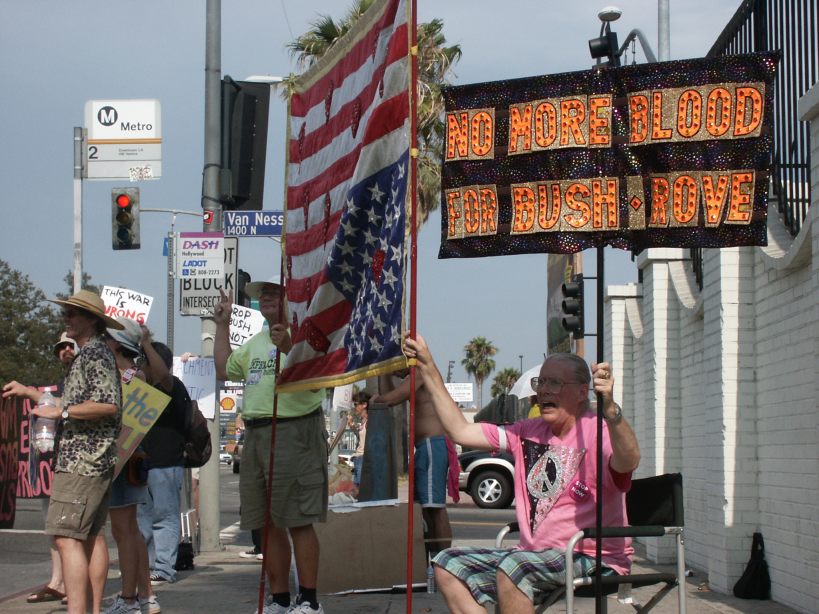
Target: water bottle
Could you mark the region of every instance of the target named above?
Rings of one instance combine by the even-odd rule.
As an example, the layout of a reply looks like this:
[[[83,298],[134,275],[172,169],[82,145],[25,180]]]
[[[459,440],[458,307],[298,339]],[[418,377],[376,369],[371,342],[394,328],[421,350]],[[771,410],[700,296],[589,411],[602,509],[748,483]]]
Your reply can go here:
[[[56,424],[56,420],[37,416],[35,421],[34,440],[35,446],[39,452],[44,453],[53,451],[54,447]],[[45,406],[56,407],[56,402],[53,396],[50,392],[46,391],[42,395],[36,407],[43,407]]]
[[[430,563],[427,568],[427,593],[431,594],[436,592],[435,580],[434,575],[434,570],[432,564]]]

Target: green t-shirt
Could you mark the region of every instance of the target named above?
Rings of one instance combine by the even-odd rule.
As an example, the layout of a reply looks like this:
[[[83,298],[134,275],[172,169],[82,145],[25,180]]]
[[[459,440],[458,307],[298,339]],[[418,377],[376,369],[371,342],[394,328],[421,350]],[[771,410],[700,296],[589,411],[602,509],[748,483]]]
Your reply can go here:
[[[276,348],[270,339],[269,332],[265,329],[255,335],[243,345],[233,350],[227,361],[226,368],[227,374],[231,381],[245,381],[242,413],[242,417],[249,419],[272,417],[274,407],[275,375],[275,358]],[[278,416],[282,418],[306,415],[321,405],[324,394],[323,390],[281,393],[278,398]]]

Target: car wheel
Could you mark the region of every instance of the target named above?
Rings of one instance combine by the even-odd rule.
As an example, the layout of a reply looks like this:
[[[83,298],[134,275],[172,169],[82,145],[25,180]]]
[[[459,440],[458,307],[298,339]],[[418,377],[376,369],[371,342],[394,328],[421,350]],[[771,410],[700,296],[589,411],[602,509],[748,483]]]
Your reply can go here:
[[[512,500],[514,494],[511,480],[506,474],[497,471],[491,470],[481,473],[473,479],[469,489],[470,495],[477,506],[481,508],[499,509],[508,507]]]
[[[238,460],[237,460],[232,463],[232,472],[237,475],[240,471],[240,464]]]

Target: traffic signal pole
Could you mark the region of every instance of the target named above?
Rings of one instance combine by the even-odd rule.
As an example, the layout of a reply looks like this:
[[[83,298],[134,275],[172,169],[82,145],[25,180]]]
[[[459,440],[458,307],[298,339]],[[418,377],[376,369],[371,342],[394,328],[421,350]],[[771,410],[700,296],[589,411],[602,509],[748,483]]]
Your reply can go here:
[[[219,199],[219,172],[221,161],[220,141],[221,135],[220,121],[221,115],[221,0],[207,0],[206,14],[205,119],[203,179],[202,188],[203,230],[207,232],[218,232],[222,230],[222,208]],[[201,550],[206,551],[217,551],[223,549],[220,540],[219,469],[218,456],[200,468],[199,481],[199,501]],[[201,357],[212,357],[214,348],[215,324],[212,317],[201,317]],[[215,419],[209,422],[212,450],[219,450],[219,412],[218,405]]]

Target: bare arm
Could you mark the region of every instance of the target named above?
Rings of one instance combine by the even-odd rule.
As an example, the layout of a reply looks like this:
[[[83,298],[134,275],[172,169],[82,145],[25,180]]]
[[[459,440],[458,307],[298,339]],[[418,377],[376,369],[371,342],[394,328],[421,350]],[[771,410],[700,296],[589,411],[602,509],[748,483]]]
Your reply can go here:
[[[229,336],[229,327],[230,317],[232,310],[232,304],[228,296],[220,288],[220,302],[216,305],[213,318],[216,325],[216,330],[214,344],[214,359],[217,378],[223,381],[228,380],[226,369],[227,361],[232,352]]]
[[[87,420],[97,419],[117,414],[117,406],[113,404],[85,401],[79,404],[70,405],[68,408],[70,419]],[[61,418],[61,408],[58,406],[45,406],[32,409],[32,414],[46,418],[57,419]]]
[[[391,390],[373,396],[369,401],[374,404],[377,403],[385,404],[389,406],[393,406],[403,402],[409,400],[410,396],[410,378],[406,377],[399,385]],[[417,377],[416,390],[419,386],[421,377]]]
[[[151,335],[149,330],[145,325],[141,326],[142,332],[141,346],[151,368],[151,372],[156,381],[165,392],[170,392],[173,386],[173,377],[171,372],[160,355],[156,351],[153,346],[151,340]],[[144,374],[141,375],[137,374],[140,379],[145,379]]]
[[[440,373],[424,340],[420,335],[416,339],[404,338],[404,350],[407,358],[417,358],[416,373],[420,377],[430,397],[431,403],[447,434],[455,443],[477,449],[492,449],[480,424],[468,422],[447,391]]]
[[[613,390],[614,380],[608,363],[592,364],[592,375],[595,392],[602,393],[604,415],[608,420],[608,428],[612,451],[611,468],[619,473],[630,473],[638,467],[640,459],[639,445],[635,434],[625,417],[615,418],[618,410],[613,398]]]

